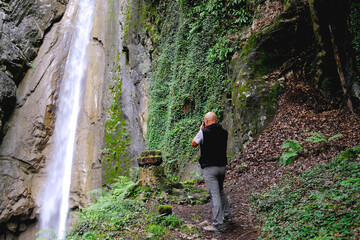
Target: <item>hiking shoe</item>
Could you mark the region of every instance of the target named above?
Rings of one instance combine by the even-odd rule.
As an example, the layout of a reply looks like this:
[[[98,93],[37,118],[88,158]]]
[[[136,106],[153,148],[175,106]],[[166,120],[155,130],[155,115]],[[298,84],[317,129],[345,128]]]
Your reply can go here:
[[[222,225],[215,225],[217,226],[211,225],[204,227],[203,230],[209,232],[221,232],[219,233],[223,232],[223,230],[221,226]]]

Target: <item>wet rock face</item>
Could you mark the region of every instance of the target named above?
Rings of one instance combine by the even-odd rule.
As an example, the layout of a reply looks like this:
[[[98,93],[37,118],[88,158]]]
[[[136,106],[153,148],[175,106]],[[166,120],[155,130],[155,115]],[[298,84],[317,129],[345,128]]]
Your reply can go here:
[[[60,20],[65,11],[68,0],[47,0],[43,1],[37,0],[16,0],[12,1],[0,1],[0,91],[0,130],[1,128],[3,119],[5,120],[12,111],[15,104],[16,88],[23,78],[26,72],[32,65],[32,60],[36,57],[43,40],[45,34],[55,22]]]
[[[121,26],[129,26],[120,33],[121,42],[117,45],[121,54],[120,62],[122,69],[121,73],[122,83],[122,95],[121,100],[124,118],[127,123],[127,131],[130,135],[131,140],[128,153],[133,164],[137,166],[136,159],[145,148],[145,137],[147,129],[147,120],[148,116],[147,112],[148,98],[148,85],[152,70],[152,60],[150,52],[154,50],[151,41],[144,31],[143,20],[144,1],[129,1],[126,11],[121,11],[120,18]]]
[[[53,110],[54,96],[49,91],[50,103],[38,104],[26,104],[26,101],[39,85],[38,90],[46,95],[48,91],[41,87],[39,76],[46,76],[46,74],[34,74],[35,69],[24,81],[28,82],[21,87],[19,86],[28,69],[34,66],[32,62],[37,55],[46,33],[54,23],[60,20],[66,9],[67,0],[15,0],[13,1],[0,1],[0,132],[0,140],[3,144],[0,156],[0,228],[1,236],[7,232],[17,234],[26,230],[25,222],[32,222],[35,218],[35,205],[32,193],[32,175],[38,172],[44,163],[44,155],[41,154],[52,133],[54,114]],[[6,124],[3,123],[10,120],[10,115],[14,110],[17,101],[19,109],[23,106],[29,110],[29,114],[19,121]],[[4,142],[3,141],[7,130],[13,128],[20,129]],[[40,117],[30,111],[37,107],[39,111],[44,106],[43,116]],[[44,68],[37,72],[44,72],[48,67]],[[17,97],[18,86],[21,88],[19,92]]]
[[[0,240],[3,237],[18,236],[27,230],[29,224],[36,221],[38,214],[38,206],[36,199],[41,190],[42,179],[39,174],[51,152],[49,144],[53,131],[55,116],[57,84],[62,74],[62,69],[58,67],[64,64],[64,55],[67,49],[61,44],[61,37],[67,39],[63,34],[59,34],[60,28],[52,23],[58,20],[64,12],[66,2],[52,1],[12,1],[8,4],[1,2],[0,14],[1,16],[0,57],[0,119],[2,131],[0,150]],[[54,30],[47,33],[45,39],[45,33],[52,25]],[[33,59],[31,68],[27,65]]]
[[[7,75],[3,72],[0,71],[0,131],[2,128],[2,123],[1,119],[3,119],[5,113],[7,115],[11,110],[15,103],[16,99],[16,86],[13,80]]]
[[[30,196],[30,175],[26,173],[30,165],[28,165],[10,158],[0,157],[1,164],[0,173],[0,187],[1,191],[0,214],[0,232],[5,233],[7,230],[13,233],[25,231],[27,226],[18,223],[25,220],[29,222],[35,219],[34,208],[34,204],[33,200]]]

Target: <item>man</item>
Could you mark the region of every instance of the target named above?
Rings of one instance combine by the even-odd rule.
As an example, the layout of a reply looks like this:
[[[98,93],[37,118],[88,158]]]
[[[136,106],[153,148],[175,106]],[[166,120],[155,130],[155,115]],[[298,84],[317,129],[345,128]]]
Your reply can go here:
[[[204,228],[205,231],[213,231],[222,232],[222,225],[224,221],[230,220],[230,212],[228,200],[224,192],[223,185],[225,176],[227,161],[226,151],[227,147],[228,132],[219,124],[217,122],[216,114],[212,112],[208,112],[204,118],[204,122],[201,126],[199,131],[192,141],[192,147],[196,147],[200,144],[201,154],[199,162],[201,167],[203,170],[203,176],[205,180],[205,183],[209,191],[211,200],[211,205],[213,216],[213,224]]]

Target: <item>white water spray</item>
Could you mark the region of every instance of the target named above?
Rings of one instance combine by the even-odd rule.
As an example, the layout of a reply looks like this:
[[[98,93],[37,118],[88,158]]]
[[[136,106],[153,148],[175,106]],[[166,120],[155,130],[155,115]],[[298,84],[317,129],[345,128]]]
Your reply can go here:
[[[64,74],[60,87],[58,108],[56,113],[56,117],[54,133],[54,145],[48,177],[42,198],[42,203],[40,215],[40,229],[51,229],[55,231],[59,239],[65,239],[66,223],[68,214],[72,167],[74,154],[76,131],[81,100],[81,91],[85,75],[88,65],[86,54],[92,27],[94,7],[94,0],[78,0],[79,8],[77,14],[77,19],[76,26],[65,67]]]

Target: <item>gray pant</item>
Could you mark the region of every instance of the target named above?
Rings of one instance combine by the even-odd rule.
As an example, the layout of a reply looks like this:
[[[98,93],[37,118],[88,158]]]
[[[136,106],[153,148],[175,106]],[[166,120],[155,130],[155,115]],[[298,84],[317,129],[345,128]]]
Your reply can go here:
[[[210,167],[205,167],[203,170],[203,176],[205,180],[206,185],[209,191],[211,199],[211,206],[214,220],[213,221],[213,225],[219,225],[223,223],[223,217],[230,216],[230,212],[229,203],[227,198],[224,192],[223,186],[225,175],[225,171],[226,173],[225,167],[212,166]]]

